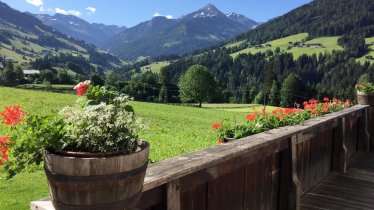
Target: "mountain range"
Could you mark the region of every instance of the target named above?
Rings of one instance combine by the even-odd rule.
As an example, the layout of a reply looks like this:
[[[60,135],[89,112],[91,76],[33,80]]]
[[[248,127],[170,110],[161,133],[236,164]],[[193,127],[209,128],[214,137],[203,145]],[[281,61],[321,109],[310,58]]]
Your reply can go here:
[[[95,64],[107,68],[111,68],[122,64],[122,61],[116,57],[100,50],[93,45],[69,36],[64,34],[53,28],[44,24],[32,15],[26,12],[21,12],[10,7],[7,4],[0,2],[0,56],[16,61],[28,63],[38,58],[45,57],[59,56],[62,54],[74,56],[77,58],[87,59],[87,63]]]
[[[101,46],[105,40],[109,39],[112,36],[128,28],[122,26],[112,25],[108,25],[96,23],[90,23],[76,16],[72,15],[64,15],[58,13],[52,16],[47,14],[39,14],[33,15],[41,21],[46,25],[50,26],[67,35],[73,37],[77,39],[86,41],[87,43],[91,43],[96,45]]]
[[[256,27],[258,23],[242,15],[234,13],[224,14],[213,5],[210,4],[199,10],[183,16],[178,19],[168,19],[165,17],[155,17],[150,20],[129,28],[123,26],[109,25],[90,23],[78,17],[69,15],[58,14],[52,15],[38,14],[34,15],[46,25],[50,26],[71,37],[91,43],[105,50],[127,59],[135,59],[141,56],[146,57],[156,57],[161,55],[174,54],[182,54],[213,45],[221,41]]]
[[[156,17],[119,33],[108,39],[101,47],[121,57],[132,59],[142,56],[147,56],[154,57],[171,54],[182,54],[213,45],[219,42],[254,28],[258,25],[258,23],[245,17],[245,16],[232,13],[226,15],[219,10],[212,4],[209,4],[201,9],[183,16],[178,19],[168,19],[165,17]]]

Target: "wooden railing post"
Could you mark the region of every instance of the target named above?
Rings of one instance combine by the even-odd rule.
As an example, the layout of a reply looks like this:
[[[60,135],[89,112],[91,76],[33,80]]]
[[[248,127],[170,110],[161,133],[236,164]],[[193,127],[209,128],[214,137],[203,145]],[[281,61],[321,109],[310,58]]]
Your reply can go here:
[[[302,134],[301,133],[296,135],[291,138],[291,150],[292,170],[292,179],[291,195],[292,193],[291,200],[291,210],[300,210],[301,198],[302,191],[299,179],[298,180],[297,167],[297,148],[298,140],[302,138]]]
[[[347,156],[346,137],[346,119],[347,118],[343,117],[340,119],[338,119],[338,125],[334,130],[334,141],[333,162],[333,169],[336,171],[343,172],[341,173],[346,173],[347,167]]]
[[[358,150],[362,152],[369,152],[370,150],[370,135],[369,131],[370,123],[370,111],[368,107],[367,109],[363,110],[363,114],[360,118],[359,125],[359,129]]]
[[[179,210],[181,209],[180,194],[180,185],[179,180],[176,180],[169,182],[166,184],[167,190],[167,210]]]

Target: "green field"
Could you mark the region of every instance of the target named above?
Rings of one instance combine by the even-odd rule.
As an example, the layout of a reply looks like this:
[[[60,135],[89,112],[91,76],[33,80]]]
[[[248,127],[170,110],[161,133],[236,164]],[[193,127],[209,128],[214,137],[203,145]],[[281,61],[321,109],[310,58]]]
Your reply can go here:
[[[246,113],[253,112],[254,110],[258,111],[262,111],[263,107],[263,105],[253,104],[203,104],[202,107],[205,108],[221,110],[233,112],[239,112]],[[267,112],[270,112],[278,108],[279,107],[267,106],[266,109]]]
[[[366,44],[370,44],[371,46],[369,47],[370,51],[364,56],[360,58],[359,58],[356,60],[362,64],[366,62],[367,61],[371,63],[372,64],[374,64],[374,60],[372,59],[367,59],[366,56],[372,56],[374,59],[374,37],[370,37],[372,38],[366,38],[365,40]]]
[[[307,41],[305,44],[314,44],[318,43],[322,44],[322,47],[311,48],[307,47],[293,47],[293,45],[291,49],[288,49],[290,45],[289,42],[293,42],[293,43],[302,41],[308,37],[308,33],[303,33],[279,39],[269,42],[262,44],[262,47],[260,48],[253,47],[244,49],[238,52],[232,54],[230,55],[234,58],[241,54],[255,54],[260,52],[264,53],[270,49],[273,53],[278,46],[280,48],[281,52],[286,53],[293,53],[295,60],[299,57],[304,54],[309,55],[324,53],[330,53],[334,50],[339,51],[344,49],[340,46],[339,46],[337,42],[339,38],[338,36],[334,37],[322,37]],[[270,44],[272,46],[266,46]]]
[[[240,41],[232,43],[231,43],[224,46],[226,48],[232,48],[237,47],[245,43],[245,41]]]
[[[269,42],[263,44],[263,46],[265,47],[256,49],[255,47],[247,48],[232,54],[230,55],[235,58],[236,57],[240,54],[255,54],[260,52],[263,53],[267,51],[267,50],[271,50],[274,51],[278,46],[281,50],[282,51],[286,51],[289,44],[289,42],[299,42],[306,38],[307,38],[308,34],[306,33],[300,33],[302,34],[298,34],[291,36],[279,39]],[[266,44],[271,44],[272,46],[270,47],[266,47]]]
[[[171,63],[168,61],[163,61],[159,62],[153,62],[152,64],[141,67],[141,72],[143,73],[147,71],[150,71],[154,73],[159,73],[161,68],[169,65]]]
[[[224,119],[235,119],[239,121],[245,121],[244,113],[252,111],[252,105],[240,105],[236,104],[222,105],[204,105],[204,109],[182,106],[176,106],[138,102],[131,102],[137,115],[141,117],[150,128],[140,134],[141,138],[149,141],[151,145],[150,160],[154,162],[166,159],[216,145],[217,141],[214,133],[211,129],[211,125]],[[1,209],[12,210],[27,210],[30,200],[36,200],[48,196],[48,192],[44,174],[41,170],[36,169],[34,173],[30,173],[26,172],[18,175],[11,180],[0,179],[0,199]],[[0,87],[0,106],[19,104],[29,113],[34,114],[50,114],[54,110],[73,103],[78,97],[74,95],[16,89]],[[4,127],[0,127],[0,136],[4,131]],[[260,111],[262,106],[256,106]],[[233,111],[237,109],[241,111]]]

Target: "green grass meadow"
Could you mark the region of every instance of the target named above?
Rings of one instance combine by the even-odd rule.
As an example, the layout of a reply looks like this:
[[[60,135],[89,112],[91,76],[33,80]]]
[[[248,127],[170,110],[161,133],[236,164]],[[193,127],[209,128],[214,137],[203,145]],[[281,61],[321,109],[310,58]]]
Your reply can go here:
[[[150,142],[151,146],[150,158],[152,162],[156,162],[216,145],[217,141],[215,134],[211,129],[211,125],[224,119],[231,119],[239,121],[245,121],[245,113],[253,112],[253,107],[260,111],[263,107],[259,105],[241,104],[206,104],[201,108],[182,106],[177,106],[139,102],[131,102],[135,110],[135,113],[144,120],[149,128],[140,134],[141,138]],[[48,188],[44,173],[40,168],[36,167],[31,171],[22,173],[16,176],[11,180],[4,180],[4,174],[0,174],[0,210],[24,210],[29,209],[29,202],[33,200],[37,200],[48,196]],[[74,103],[78,97],[71,94],[64,94],[0,87],[0,107],[19,104],[26,111],[31,114],[40,114],[47,115],[52,113],[60,108]],[[5,128],[0,126],[0,135],[4,135]]]
[[[168,61],[162,61],[158,62],[154,62],[148,65],[141,67],[141,72],[143,73],[147,71],[150,71],[154,73],[159,73],[161,68],[169,65],[171,63]]]
[[[338,36],[332,37],[322,37],[310,40],[304,43],[307,44],[312,44],[321,43],[322,47],[313,48],[303,47],[293,47],[290,49],[288,49],[289,45],[289,42],[300,42],[308,37],[308,33],[302,33],[298,34],[279,39],[270,42],[264,43],[262,48],[254,48],[256,47],[247,48],[230,55],[234,58],[241,54],[255,54],[260,52],[264,53],[269,50],[274,51],[278,46],[282,52],[286,53],[292,53],[295,59],[299,58],[302,54],[311,55],[315,54],[317,55],[321,53],[330,53],[335,50],[336,51],[343,50],[343,48],[338,45],[338,41],[339,37]],[[272,46],[265,46],[269,44]]]
[[[369,48],[369,52],[365,55],[362,57],[357,59],[356,61],[361,62],[359,63],[364,64],[367,60],[370,64],[374,64],[374,60],[372,59],[367,59],[366,56],[372,56],[374,59],[374,37],[370,37],[372,38],[367,38],[365,39],[365,43],[370,45]]]

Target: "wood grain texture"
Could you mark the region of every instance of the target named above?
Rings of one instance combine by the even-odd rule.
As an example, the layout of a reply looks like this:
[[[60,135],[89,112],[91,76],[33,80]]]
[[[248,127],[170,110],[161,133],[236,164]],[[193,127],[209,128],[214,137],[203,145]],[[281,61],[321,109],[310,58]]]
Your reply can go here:
[[[301,201],[301,210],[314,209],[347,209],[370,210],[374,209],[374,153],[365,153],[363,154],[356,154],[352,164],[348,169],[346,173],[333,173],[323,180],[310,191],[304,195]]]
[[[303,125],[291,126],[276,129],[189,154],[180,156],[151,165],[148,169],[144,185],[142,198],[132,207],[125,210],[153,210],[180,209],[187,210],[230,209],[234,210],[271,209],[293,209],[301,207],[308,209],[313,208],[300,205],[298,199],[312,189],[318,184],[330,178],[332,170],[348,168],[350,160],[355,157],[358,152],[359,145],[362,140],[359,130],[359,124],[369,106],[357,106],[307,121]],[[365,179],[369,177],[367,173],[361,171],[353,175],[359,179]]]

